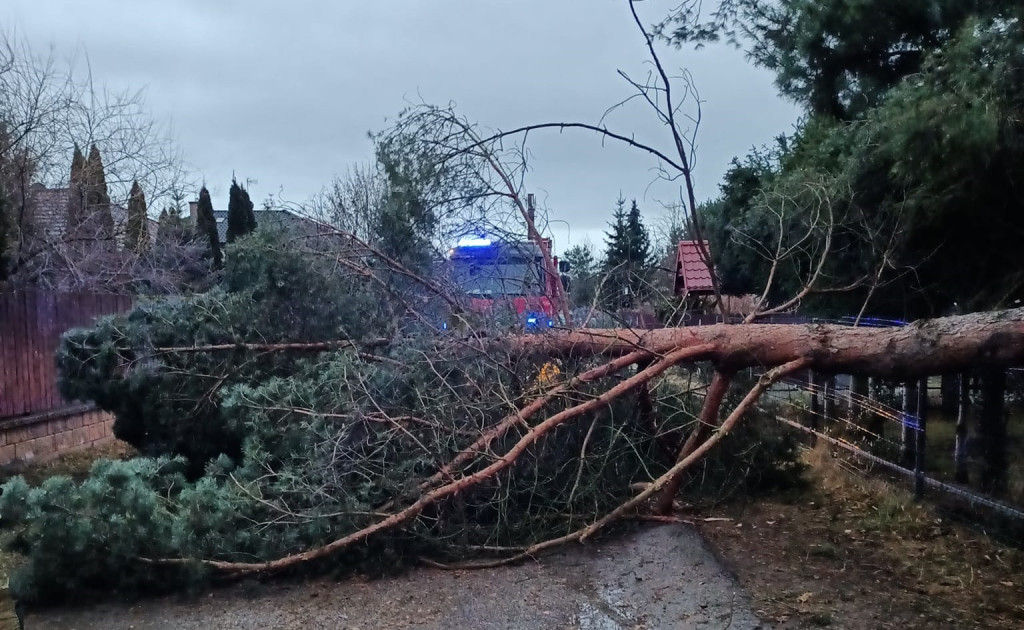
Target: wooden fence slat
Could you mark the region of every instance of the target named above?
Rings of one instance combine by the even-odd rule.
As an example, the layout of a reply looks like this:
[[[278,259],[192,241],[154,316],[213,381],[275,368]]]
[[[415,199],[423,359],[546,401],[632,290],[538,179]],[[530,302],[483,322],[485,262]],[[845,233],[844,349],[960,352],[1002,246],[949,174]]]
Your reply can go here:
[[[13,414],[14,387],[13,382],[15,356],[11,347],[13,343],[14,327],[13,318],[9,312],[11,300],[10,296],[0,295],[0,418]]]
[[[57,382],[56,353],[62,334],[69,329],[88,326],[97,316],[127,311],[133,306],[132,296],[34,291],[0,294],[0,419],[60,409],[72,403],[61,398]]]
[[[25,413],[37,408],[39,395],[41,387],[38,378],[37,367],[40,352],[37,347],[37,341],[39,341],[39,333],[37,323],[37,311],[35,301],[35,292],[27,292],[23,303],[26,335],[24,340],[26,357],[26,361],[22,366],[26,382]]]
[[[27,300],[23,297],[15,304],[16,316],[18,323],[17,329],[19,333],[15,338],[16,355],[18,359],[16,366],[16,380],[17,384],[14,413],[20,415],[27,413],[29,408],[28,397],[31,385],[29,378],[26,359],[30,353],[29,340],[31,333],[27,315]]]

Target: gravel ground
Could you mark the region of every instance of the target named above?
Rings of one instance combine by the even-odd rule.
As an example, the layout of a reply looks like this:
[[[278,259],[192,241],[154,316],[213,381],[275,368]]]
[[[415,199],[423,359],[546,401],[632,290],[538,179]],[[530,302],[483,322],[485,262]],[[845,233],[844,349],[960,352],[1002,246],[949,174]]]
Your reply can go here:
[[[312,581],[300,584],[240,585],[188,601],[170,598],[131,604],[103,604],[88,608],[51,610],[29,616],[26,629],[97,630],[134,629],[145,630],[334,628],[356,630],[420,628],[510,630],[541,628],[573,628],[581,630],[656,629],[709,629],[751,630],[765,628],[751,612],[749,599],[715,557],[700,535],[687,525],[662,525],[642,528],[598,545],[570,548],[528,564],[491,570],[467,571],[416,570],[400,577],[371,581]]]

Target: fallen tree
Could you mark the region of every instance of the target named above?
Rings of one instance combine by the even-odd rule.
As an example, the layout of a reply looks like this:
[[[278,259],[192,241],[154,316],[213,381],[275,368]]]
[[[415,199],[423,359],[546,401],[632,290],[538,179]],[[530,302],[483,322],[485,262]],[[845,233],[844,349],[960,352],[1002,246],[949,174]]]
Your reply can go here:
[[[779,465],[795,468],[793,442],[765,417],[761,396],[778,380],[801,370],[906,378],[967,368],[1024,364],[1024,309],[929,320],[888,330],[821,325],[760,325],[757,316],[790,308],[822,287],[822,264],[832,247],[817,252],[806,281],[790,299],[769,306],[761,299],[745,324],[635,331],[584,327],[529,335],[507,323],[471,315],[466,295],[424,261],[443,259],[443,252],[423,252],[429,243],[442,244],[465,225],[507,228],[509,236],[537,239],[540,233],[520,197],[527,150],[502,144],[514,134],[567,125],[537,125],[487,137],[450,110],[425,106],[403,112],[391,133],[375,137],[389,182],[381,203],[361,224],[387,227],[369,235],[342,226],[308,235],[256,233],[230,245],[221,285],[205,295],[154,302],[66,336],[59,359],[67,395],[95,401],[118,415],[114,430],[150,455],[125,462],[99,462],[82,483],[58,477],[35,489],[17,478],[3,487],[0,516],[24,524],[18,543],[30,560],[13,583],[22,596],[75,593],[88,586],[121,589],[180,584],[193,579],[314,570],[376,573],[420,561],[451,566],[491,566],[523,559],[560,544],[586,540],[616,522],[635,516],[667,517],[680,490],[716,477],[728,484]],[[631,82],[670,128],[673,157],[597,125],[578,127],[657,155],[671,179],[682,179],[694,235],[701,235],[691,174],[693,138],[680,131],[667,75],[634,11],[657,69],[649,86]],[[526,237],[513,227],[526,216]],[[761,373],[752,383],[744,367]]]
[[[693,359],[712,362],[719,370],[774,367],[798,359],[806,359],[815,370],[823,373],[865,375],[907,380],[917,376],[949,373],[972,366],[1009,365],[1020,361],[1024,353],[1024,309],[1019,308],[920,321],[908,326],[879,329],[826,324],[794,325],[761,324],[700,326],[637,331],[629,329],[577,330],[553,335],[510,338],[484,345],[481,349],[578,356],[613,355],[642,351],[657,355],[684,348],[704,347]]]
[[[735,439],[740,452],[765,448],[764,423],[757,423],[760,396],[779,379],[801,370],[874,373],[898,379],[977,366],[1024,364],[1024,309],[943,318],[885,330],[813,325],[730,325],[638,331],[621,329],[557,331],[542,335],[442,333],[381,338],[378,326],[346,340],[223,339],[205,324],[210,344],[151,345],[172,339],[160,311],[146,305],[146,327],[127,337],[116,332],[141,320],[138,314],[107,320],[98,327],[133,345],[118,348],[95,336],[69,337],[92,382],[150,382],[154,376],[180,383],[195,368],[222,375],[267,365],[267,375],[226,384],[215,394],[221,417],[202,412],[197,421],[234,427],[242,439],[241,454],[208,460],[201,477],[185,476],[196,465],[179,458],[99,464],[81,486],[59,479],[32,490],[19,481],[6,484],[0,503],[3,518],[28,523],[22,542],[31,559],[30,572],[14,582],[24,594],[60,592],[117,578],[137,585],[174,584],[200,576],[231,576],[311,569],[355,570],[418,559],[445,566],[494,566],[527,558],[561,544],[585,540],[625,517],[668,515],[689,469],[714,461],[715,447]],[[254,313],[249,301],[266,289],[237,287],[242,292],[221,303],[223,324],[235,326],[231,308]],[[640,389],[647,387],[653,402],[654,428],[637,417]],[[746,385],[738,370],[755,366],[762,376]],[[561,367],[555,380],[537,380],[554,361]],[[267,242],[259,237],[250,245],[266,255]],[[190,312],[177,302],[170,313]],[[684,374],[693,387],[678,385]],[[749,437],[728,437],[747,429]]]

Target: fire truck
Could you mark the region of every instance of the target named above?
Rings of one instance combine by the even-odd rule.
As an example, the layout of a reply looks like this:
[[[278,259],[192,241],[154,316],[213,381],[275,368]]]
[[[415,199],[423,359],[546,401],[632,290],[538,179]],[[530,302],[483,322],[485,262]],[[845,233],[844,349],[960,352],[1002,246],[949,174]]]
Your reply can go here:
[[[562,274],[569,271],[568,265],[553,258],[557,274],[547,273],[544,263],[544,256],[551,251],[551,239],[543,239],[541,246],[532,241],[514,241],[493,239],[482,236],[461,238],[449,252],[447,264],[450,279],[466,297],[471,312],[495,318],[508,316],[527,329],[537,330],[552,327],[560,322],[561,309],[556,300],[566,291],[559,291],[559,282],[563,288],[567,282]]]

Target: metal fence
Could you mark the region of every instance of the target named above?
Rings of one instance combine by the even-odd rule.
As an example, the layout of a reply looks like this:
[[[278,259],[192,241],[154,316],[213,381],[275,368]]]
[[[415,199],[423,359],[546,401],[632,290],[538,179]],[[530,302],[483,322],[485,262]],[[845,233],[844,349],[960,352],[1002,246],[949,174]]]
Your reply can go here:
[[[0,420],[62,409],[72,403],[63,399],[58,391],[55,355],[62,334],[72,328],[88,325],[98,316],[126,311],[132,307],[132,296],[83,293],[60,293],[40,291],[26,291],[13,293],[0,294]]]

